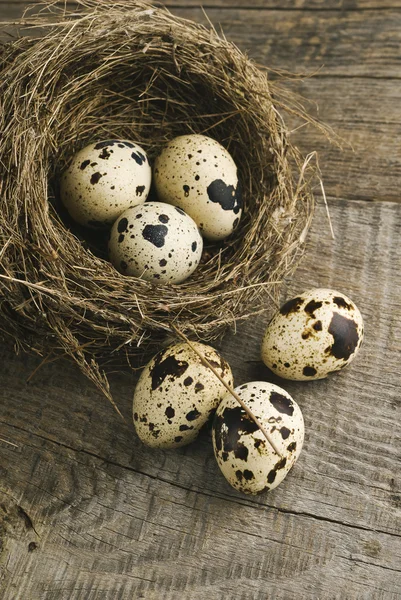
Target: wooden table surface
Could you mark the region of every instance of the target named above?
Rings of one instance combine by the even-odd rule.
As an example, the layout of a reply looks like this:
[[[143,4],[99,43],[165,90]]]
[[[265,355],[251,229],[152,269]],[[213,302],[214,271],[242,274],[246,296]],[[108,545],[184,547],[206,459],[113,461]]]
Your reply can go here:
[[[285,481],[275,491],[251,498],[231,490],[216,466],[208,432],[196,443],[178,451],[153,451],[142,446],[132,430],[130,411],[135,377],[131,372],[112,377],[113,393],[128,422],[124,425],[109,405],[71,363],[60,361],[45,366],[28,382],[40,359],[16,355],[6,342],[0,348],[0,437],[16,445],[0,442],[0,597],[4,600],[224,599],[321,600],[401,599],[401,438],[400,433],[401,385],[401,0],[208,0],[205,10],[213,23],[222,25],[225,34],[259,63],[300,73],[317,73],[296,86],[303,95],[318,102],[319,116],[354,146],[341,151],[331,146],[312,129],[304,128],[293,136],[305,152],[318,149],[335,235],[333,241],[322,202],[318,205],[306,255],[294,278],[283,287],[283,298],[315,286],[330,287],[346,293],[359,305],[366,322],[366,342],[351,368],[320,382],[283,383],[303,408],[307,438],[300,459]],[[233,367],[236,383],[273,377],[259,362],[260,339],[268,317],[259,317],[228,334],[219,347]],[[205,22],[197,0],[166,1],[174,14]],[[0,1],[0,19],[20,17],[26,3]]]

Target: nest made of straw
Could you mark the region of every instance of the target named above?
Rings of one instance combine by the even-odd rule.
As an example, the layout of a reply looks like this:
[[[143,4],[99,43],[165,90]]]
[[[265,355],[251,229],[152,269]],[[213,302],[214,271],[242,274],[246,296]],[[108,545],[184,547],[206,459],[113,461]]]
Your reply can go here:
[[[68,13],[49,2],[36,14],[21,20],[20,25],[46,27],[42,38],[21,37],[0,47],[0,190],[0,240],[1,330],[13,337],[18,348],[34,350],[44,356],[63,353],[73,357],[88,376],[109,396],[107,379],[98,364],[107,357],[130,358],[158,346],[173,322],[186,335],[209,341],[225,326],[269,307],[284,276],[289,274],[299,256],[311,218],[313,199],[309,187],[311,172],[290,142],[278,109],[285,107],[285,92],[231,43],[213,29],[173,16],[165,9],[140,1],[111,3],[106,0],[81,0],[76,11]],[[190,132],[207,134],[221,142],[231,153],[238,166],[244,199],[244,215],[235,234],[222,244],[207,247],[202,262],[191,278],[181,285],[153,285],[141,279],[121,276],[96,249],[96,242],[84,242],[81,231],[61,218],[57,205],[57,179],[74,151],[95,140],[114,138],[133,139],[146,149],[151,159],[174,136]]]

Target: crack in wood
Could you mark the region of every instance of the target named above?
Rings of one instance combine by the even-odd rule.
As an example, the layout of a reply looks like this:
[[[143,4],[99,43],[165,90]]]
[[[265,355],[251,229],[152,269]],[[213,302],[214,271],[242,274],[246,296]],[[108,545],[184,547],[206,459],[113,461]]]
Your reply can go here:
[[[393,569],[393,568],[382,565],[372,562],[365,561],[356,557],[352,556],[348,557],[337,555],[341,558],[346,559],[344,560],[349,560],[355,563],[359,563],[364,564],[369,566],[373,566],[382,569],[387,570],[398,573],[401,573],[401,569]]]
[[[185,491],[199,494],[203,496],[214,498],[222,498],[229,502],[258,510],[268,508],[283,514],[287,514],[295,516],[300,516],[316,520],[334,524],[362,531],[379,533],[397,538],[401,538],[401,534],[375,528],[370,528],[331,518],[303,511],[295,511],[269,504],[254,502],[248,497],[242,501],[228,494],[223,494],[219,493],[215,494],[211,491],[207,493],[204,488],[200,489],[190,488],[159,476],[148,473],[106,458],[85,449],[77,449],[47,437],[24,429],[13,425],[8,425],[28,434],[59,446],[75,453],[81,453],[89,456],[109,465],[126,470],[151,479],[162,482]]]

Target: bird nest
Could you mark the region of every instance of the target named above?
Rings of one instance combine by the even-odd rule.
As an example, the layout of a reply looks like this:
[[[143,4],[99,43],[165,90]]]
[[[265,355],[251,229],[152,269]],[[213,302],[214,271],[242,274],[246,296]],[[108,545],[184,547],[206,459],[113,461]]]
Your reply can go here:
[[[162,339],[176,326],[185,335],[205,341],[213,340],[226,326],[272,307],[282,280],[292,271],[301,253],[314,205],[309,183],[314,173],[310,160],[305,162],[290,142],[280,112],[282,108],[300,113],[282,88],[276,74],[272,79],[210,25],[204,26],[174,16],[165,9],[140,1],[111,3],[106,0],[81,0],[74,11],[67,12],[51,2],[19,22],[19,27],[42,27],[43,36],[17,37],[0,48],[1,129],[0,150],[0,241],[1,331],[12,336],[18,349],[33,350],[44,357],[64,354],[73,358],[87,375],[110,397],[105,367],[112,359],[120,363],[159,348]],[[203,133],[216,139],[228,149],[237,164],[244,202],[244,216],[234,234],[223,243],[206,245],[200,266],[188,280],[180,285],[152,284],[142,279],[120,275],[107,260],[104,239],[97,234],[89,234],[70,222],[59,205],[57,180],[74,152],[92,141],[114,138],[132,139],[146,149],[151,162],[168,139],[187,133]]]

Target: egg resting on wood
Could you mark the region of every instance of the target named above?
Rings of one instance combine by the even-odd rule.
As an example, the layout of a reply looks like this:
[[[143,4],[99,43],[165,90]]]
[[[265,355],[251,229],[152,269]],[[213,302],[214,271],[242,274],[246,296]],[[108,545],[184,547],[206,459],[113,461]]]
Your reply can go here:
[[[227,480],[235,489],[247,494],[255,494],[273,489],[282,482],[300,455],[304,438],[304,423],[302,413],[298,405],[285,390],[271,383],[256,381],[236,387],[235,391],[256,417],[269,435],[282,456],[280,457],[273,449],[262,432],[229,392],[225,395],[216,412],[213,424],[212,437],[215,456],[220,469]]]
[[[320,379],[350,364],[358,352],[363,340],[364,328],[361,313],[354,303],[345,295],[336,291],[322,288],[308,291],[286,302],[275,315],[267,327],[262,343],[261,354],[263,362],[276,374],[286,379],[297,380]]]
[[[242,199],[238,179],[237,168],[230,154],[220,143],[209,137],[202,135],[194,134],[176,137],[167,144],[155,161],[154,168],[154,180],[159,200],[179,206],[192,217],[199,227],[203,236],[208,239],[214,241],[222,240],[231,234],[238,225],[242,212]]]
[[[175,448],[189,444],[198,436],[200,430],[213,414],[226,389],[210,369],[203,364],[197,354],[185,343],[179,343],[159,352],[143,369],[134,393],[133,406],[133,418],[136,431],[142,442],[149,446],[161,448]],[[212,365],[229,385],[234,385],[230,367],[214,348],[197,342],[192,342],[195,347]]]
[[[61,200],[74,220],[82,225],[92,228],[102,228],[112,224],[118,216],[130,206],[142,203],[146,200],[149,192],[151,180],[151,169],[145,151],[138,145],[130,141],[113,139],[90,144],[75,154],[70,164],[61,176],[60,185]]]

